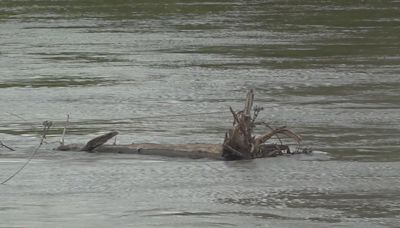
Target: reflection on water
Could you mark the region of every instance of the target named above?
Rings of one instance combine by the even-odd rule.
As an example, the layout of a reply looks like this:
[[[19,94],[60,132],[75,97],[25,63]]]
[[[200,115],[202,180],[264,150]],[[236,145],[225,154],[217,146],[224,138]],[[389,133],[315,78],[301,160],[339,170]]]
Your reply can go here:
[[[396,227],[399,189],[393,183],[398,179],[397,162],[400,158],[399,72],[400,54],[399,1],[331,1],[295,0],[241,1],[237,0],[201,1],[62,0],[53,1],[1,0],[0,6],[0,139],[18,150],[13,154],[0,148],[1,157],[25,157],[37,143],[42,120],[53,120],[54,126],[47,139],[50,143],[38,158],[48,159],[32,166],[12,184],[1,187],[0,223],[5,226],[42,227],[48,225],[59,227],[64,221],[72,222],[74,227],[102,226],[106,217],[109,226],[133,224],[137,226],[246,226],[268,224],[273,227],[331,227],[331,223],[346,227]],[[50,149],[59,138],[67,112],[71,114],[71,123],[66,137],[67,142],[82,142],[102,132],[114,129],[120,130],[119,143],[144,142],[167,143],[207,142],[220,144],[226,128],[231,125],[228,107],[241,108],[245,92],[250,88],[256,88],[256,103],[266,109],[259,117],[275,126],[287,125],[303,135],[306,145],[327,152],[339,161],[321,162],[319,157],[308,162],[288,159],[278,162],[281,166],[274,166],[267,160],[245,163],[188,163],[184,162],[134,163],[139,157],[98,158],[97,155],[57,154]],[[3,178],[16,165],[5,158],[0,167]],[[254,164],[269,167],[254,173]],[[191,115],[206,112],[214,113],[207,115]],[[359,163],[355,161],[370,161],[374,163]]]
[[[264,225],[278,227],[330,227],[334,226],[351,227],[395,227],[399,220],[398,213],[400,209],[398,167],[398,162],[347,162],[324,159],[324,155],[307,155],[250,161],[229,162],[158,159],[124,155],[107,155],[85,154],[77,152],[61,153],[42,151],[39,159],[34,160],[22,174],[0,188],[2,205],[0,207],[1,224],[33,227],[54,226],[94,227],[125,226],[129,224],[144,227],[160,226],[167,227],[210,226],[237,227]],[[17,164],[8,159],[1,163],[1,178],[5,177]]]

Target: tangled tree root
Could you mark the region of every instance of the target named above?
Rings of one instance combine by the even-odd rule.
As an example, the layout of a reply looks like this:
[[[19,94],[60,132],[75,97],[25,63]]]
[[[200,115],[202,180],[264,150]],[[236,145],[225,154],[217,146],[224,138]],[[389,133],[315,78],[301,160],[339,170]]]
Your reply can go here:
[[[285,153],[291,153],[288,145],[284,145],[266,144],[267,141],[277,134],[282,134],[293,139],[298,143],[300,143],[302,139],[299,135],[284,127],[273,129],[271,131],[259,136],[254,136],[254,130],[256,126],[256,119],[259,113],[264,109],[256,106],[253,110],[254,92],[255,91],[251,90],[247,93],[247,97],[244,109],[240,111],[236,112],[230,107],[231,112],[234,120],[233,127],[226,132],[223,147],[222,156],[228,160],[251,159],[256,158],[276,156]]]

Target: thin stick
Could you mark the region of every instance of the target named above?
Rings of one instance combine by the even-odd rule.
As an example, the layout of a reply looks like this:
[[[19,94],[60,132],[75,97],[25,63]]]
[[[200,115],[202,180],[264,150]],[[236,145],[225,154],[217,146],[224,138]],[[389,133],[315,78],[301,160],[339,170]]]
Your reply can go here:
[[[19,115],[18,115],[14,113],[6,112],[8,114],[18,118],[19,119],[24,120],[22,121],[28,122],[28,120],[27,120]]]
[[[3,147],[4,147],[10,150],[10,151],[14,151],[16,150],[6,145],[1,141],[0,142],[0,146]]]
[[[238,117],[236,113],[232,108],[231,105],[229,108],[231,113],[232,113],[234,120],[233,125],[234,127],[236,123],[239,123]]]
[[[254,125],[257,118],[259,114],[263,109],[264,111],[264,108],[262,107],[255,106],[253,110],[254,110],[252,121],[253,126]]]
[[[60,141],[60,145],[64,145],[64,140],[66,132],[67,127],[68,127],[70,116],[71,115],[67,114],[67,117],[63,131],[61,140]]]
[[[114,145],[118,144],[117,143],[117,134],[114,138],[113,146]]]
[[[43,127],[44,126],[41,140],[38,146],[33,152],[28,159],[16,172],[1,183],[2,184],[4,184],[10,180],[14,177],[26,167],[33,158],[43,144],[47,134],[52,124],[52,122],[48,121],[44,121],[43,123]]]

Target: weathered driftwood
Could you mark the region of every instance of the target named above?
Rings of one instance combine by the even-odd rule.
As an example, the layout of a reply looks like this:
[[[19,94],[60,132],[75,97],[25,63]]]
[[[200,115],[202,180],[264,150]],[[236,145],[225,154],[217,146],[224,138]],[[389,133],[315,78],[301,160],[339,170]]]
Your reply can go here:
[[[225,160],[226,158],[222,157],[223,145],[219,144],[203,144],[199,143],[189,144],[157,144],[145,143],[143,144],[115,145],[102,145],[96,148],[93,152],[100,153],[130,154],[147,155],[170,157],[176,157],[196,159],[201,159],[203,158],[219,160]],[[271,144],[265,144],[261,147],[265,147],[262,151],[266,153],[258,157],[272,157],[287,154],[292,154],[288,146]],[[68,151],[81,151],[84,146],[83,144],[69,144],[57,148],[57,150]]]
[[[84,151],[102,153],[116,153],[133,154],[154,155],[172,157],[203,158],[233,160],[261,158],[264,157],[271,157],[286,154],[294,154],[290,150],[289,146],[281,144],[279,145],[266,143],[270,138],[278,134],[283,134],[293,139],[298,143],[301,141],[301,137],[285,127],[277,128],[259,136],[254,135],[254,128],[257,126],[255,121],[259,112],[264,109],[257,107],[253,109],[254,93],[251,89],[247,95],[246,103],[243,110],[236,112],[231,108],[230,109],[233,116],[233,127],[226,132],[223,144],[148,144],[150,143],[142,144],[118,145],[102,145],[119,133],[113,131],[95,138],[91,140],[85,145],[72,144],[68,145],[60,145],[56,150],[67,150]],[[308,153],[309,150],[297,152],[298,153]]]
[[[222,145],[214,144],[157,144],[145,143],[143,144],[115,145],[102,145],[96,148],[95,151],[97,153],[108,153],[129,154],[152,155],[157,156],[174,157],[178,157],[198,159],[203,158],[218,159],[222,159],[221,155],[222,149]],[[84,145],[80,144],[71,144],[58,147],[57,150],[68,151],[82,151]]]
[[[221,159],[222,146],[217,144],[158,144],[145,143],[141,144],[119,145],[104,145],[96,149],[96,152],[101,153],[108,153],[133,154],[149,155],[171,157],[179,157],[197,159],[205,158],[214,159]]]

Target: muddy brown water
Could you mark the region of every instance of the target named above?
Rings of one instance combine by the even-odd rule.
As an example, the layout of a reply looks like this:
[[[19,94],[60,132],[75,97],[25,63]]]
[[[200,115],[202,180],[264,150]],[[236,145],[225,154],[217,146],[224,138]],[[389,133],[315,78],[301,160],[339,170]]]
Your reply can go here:
[[[0,227],[399,227],[400,221],[400,15],[400,2],[395,0],[381,1],[295,1],[268,0],[264,1],[162,1],[60,0],[54,1],[0,0],[0,140],[16,149],[15,153],[0,147],[0,179],[5,179],[20,167],[39,142],[41,121],[50,120],[54,123],[45,144],[26,169],[5,185],[0,185]],[[56,152],[51,149],[58,144],[66,114],[71,113],[71,123],[65,141],[78,144],[108,130],[119,129],[118,143],[144,142],[165,143],[220,143],[231,122],[229,107],[242,108],[246,90],[256,89],[256,104],[265,108],[259,118],[276,127],[286,125],[304,136],[304,146],[315,148],[316,154],[289,157],[229,162],[120,155],[108,155]]]

